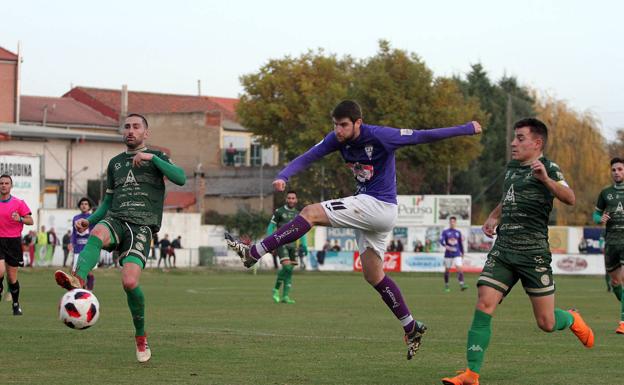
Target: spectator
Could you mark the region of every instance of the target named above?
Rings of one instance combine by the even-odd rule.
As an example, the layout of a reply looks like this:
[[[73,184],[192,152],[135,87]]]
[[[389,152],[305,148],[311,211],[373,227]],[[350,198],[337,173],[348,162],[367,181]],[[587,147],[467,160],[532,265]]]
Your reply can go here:
[[[235,156],[237,151],[236,150],[233,146],[233,142],[232,144],[230,141],[229,146],[226,150],[226,166],[234,166],[235,164]]]
[[[331,251],[335,251],[337,252],[341,251],[341,247],[338,240],[334,240],[334,244],[331,249]]]
[[[32,259],[36,259],[38,265],[43,263],[46,258],[48,247],[48,235],[46,232],[45,226],[41,226],[40,230],[37,234],[36,238],[35,253],[35,257]]]
[[[327,239],[321,250],[317,251],[316,257],[319,264],[319,265],[323,265],[325,260],[326,252],[329,251],[331,246],[329,241]]]
[[[401,240],[399,239],[398,238],[396,245],[396,251],[399,252],[403,252],[404,250],[404,246]]]
[[[51,247],[51,255],[49,256],[53,257],[55,251],[55,247],[60,244],[54,228],[52,226],[48,232],[48,243]]]
[[[160,256],[157,263],[157,269],[160,265],[161,260],[163,260],[164,267],[167,268],[167,258],[171,244],[171,243],[168,238],[168,234],[165,234],[164,238],[159,242],[160,250]]]
[[[181,243],[181,236],[178,236],[177,238],[172,241],[171,246],[169,250],[169,266],[175,268],[176,266],[176,258],[175,249],[179,249],[182,248]],[[172,262],[173,259],[173,264]]]
[[[415,242],[414,247],[414,252],[424,252],[424,247],[423,243],[419,240]]]
[[[66,264],[68,256],[70,251],[71,237],[71,230],[68,230],[66,234],[64,235],[62,239],[63,257],[63,267],[66,267]]]
[[[393,252],[396,251],[396,246],[395,241],[393,238],[387,248],[388,253],[389,252]]]

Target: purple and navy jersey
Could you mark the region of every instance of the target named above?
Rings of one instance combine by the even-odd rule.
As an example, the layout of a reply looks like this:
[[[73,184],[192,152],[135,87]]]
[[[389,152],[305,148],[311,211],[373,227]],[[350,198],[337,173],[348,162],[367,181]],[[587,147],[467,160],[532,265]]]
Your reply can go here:
[[[81,213],[73,217],[72,222],[72,227],[71,242],[73,249],[73,253],[80,253],[83,249],[86,244],[91,231],[95,225],[95,224],[90,223],[88,228],[82,233],[78,232],[75,226],[76,222],[80,219],[86,219],[92,214],[88,213],[84,214]]]
[[[341,144],[332,130],[323,140],[303,154],[292,161],[279,174],[276,178],[286,180],[308,166],[313,162],[335,151],[339,151],[348,166],[353,172],[357,185],[355,195],[366,194],[388,203],[397,204],[395,158],[394,152],[403,146],[428,143],[455,136],[474,134],[475,129],[471,122],[460,126],[425,130],[400,129],[362,124],[360,128],[360,135],[355,139]]]
[[[443,231],[440,238],[440,243],[445,249],[445,257],[448,258],[460,256],[464,254],[462,238],[462,235],[460,231],[456,229],[448,228]],[[446,248],[450,248],[450,250]]]

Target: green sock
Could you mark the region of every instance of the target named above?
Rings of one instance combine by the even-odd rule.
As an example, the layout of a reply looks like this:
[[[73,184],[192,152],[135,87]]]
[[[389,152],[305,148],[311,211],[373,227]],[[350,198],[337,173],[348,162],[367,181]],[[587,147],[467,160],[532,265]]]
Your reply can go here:
[[[622,300],[622,286],[620,283],[620,285],[612,287],[613,292],[617,299],[617,300],[621,302]]]
[[[491,333],[491,322],[492,316],[475,308],[475,311],[472,324],[468,333],[467,348],[467,359],[469,369],[479,374],[479,372],[484,359],[485,352],[489,344]]]
[[[98,262],[100,258],[100,252],[102,248],[103,242],[97,237],[92,235],[88,239],[87,243],[84,248],[79,254],[76,272],[77,275],[84,280],[85,280],[89,272],[95,267]]]
[[[290,289],[291,289],[292,283],[293,266],[291,265],[286,265],[284,266],[285,272],[284,286],[283,293],[283,297],[288,297]]]
[[[132,315],[132,317],[135,329],[135,336],[145,336],[144,318],[144,314],[145,304],[144,295],[139,285],[131,290],[126,290],[128,306]]]
[[[563,330],[569,328],[573,324],[574,320],[573,316],[567,311],[557,308],[555,308],[554,313],[555,319],[555,323],[553,331],[559,330]]]
[[[277,277],[274,288],[278,290],[280,289],[282,284],[284,281],[285,270],[285,266],[281,266],[283,267],[278,271],[277,276]]]

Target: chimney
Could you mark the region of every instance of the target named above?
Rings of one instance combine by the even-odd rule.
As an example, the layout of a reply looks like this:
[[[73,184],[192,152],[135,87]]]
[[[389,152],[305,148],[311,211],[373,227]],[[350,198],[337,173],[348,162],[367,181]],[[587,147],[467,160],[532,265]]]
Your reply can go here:
[[[128,114],[128,89],[126,84],[124,84],[123,86],[122,84],[121,95],[120,117],[119,121],[121,126]]]

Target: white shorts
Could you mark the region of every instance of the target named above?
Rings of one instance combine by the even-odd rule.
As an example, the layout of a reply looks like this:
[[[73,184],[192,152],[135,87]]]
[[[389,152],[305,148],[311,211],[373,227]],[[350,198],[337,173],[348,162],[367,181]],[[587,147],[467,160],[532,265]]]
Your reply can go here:
[[[444,264],[445,268],[449,269],[454,265],[457,267],[462,267],[463,265],[463,259],[460,255],[456,257],[445,257],[444,260]]]
[[[321,202],[322,207],[323,207],[332,227],[341,228],[352,228],[356,230],[356,236],[358,247],[360,254],[364,253],[368,247],[374,250],[380,258],[383,258],[386,247],[387,241],[394,226],[398,214],[397,205],[381,201],[371,196],[364,194]]]

